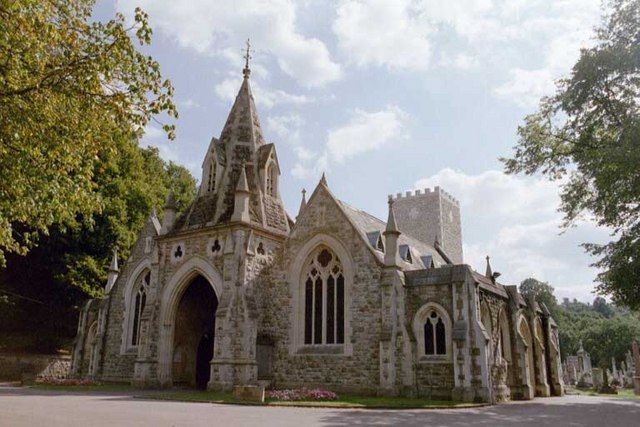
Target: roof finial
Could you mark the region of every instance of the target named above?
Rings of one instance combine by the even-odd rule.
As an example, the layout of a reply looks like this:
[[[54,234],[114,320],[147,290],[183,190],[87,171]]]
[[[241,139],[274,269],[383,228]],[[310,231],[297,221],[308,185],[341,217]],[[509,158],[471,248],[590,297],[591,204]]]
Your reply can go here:
[[[328,185],[325,172],[323,171],[320,181],[320,184],[323,184],[324,186],[328,186]]]
[[[493,277],[493,274],[492,269],[490,263],[490,258],[487,254],[486,259],[486,269],[485,276],[490,279],[494,278]]]
[[[248,38],[246,42],[246,49],[245,54],[243,57],[245,60],[245,66],[243,70],[243,74],[245,78],[248,78],[250,74],[249,61],[253,57],[249,54],[252,52],[251,48],[250,39]]]

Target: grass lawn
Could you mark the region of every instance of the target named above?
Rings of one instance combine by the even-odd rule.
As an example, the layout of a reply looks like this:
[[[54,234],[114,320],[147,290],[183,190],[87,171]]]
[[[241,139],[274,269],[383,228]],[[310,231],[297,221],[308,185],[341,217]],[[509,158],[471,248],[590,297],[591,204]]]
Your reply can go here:
[[[635,396],[633,389],[619,389],[617,394],[604,394],[598,393],[593,390],[577,389],[577,388],[571,391],[572,394],[586,395],[589,396],[605,396],[621,398],[629,399],[640,400],[640,396]]]
[[[267,399],[263,405],[274,406],[292,406],[315,407],[348,408],[394,409],[445,408],[463,408],[483,406],[483,404],[457,402],[398,397],[380,397],[345,395],[339,395],[339,399],[334,401],[280,401]],[[257,404],[252,402],[237,401],[230,393],[225,393],[209,391],[178,390],[161,393],[156,393],[140,396],[148,398],[183,401],[240,404]]]
[[[107,384],[85,385],[58,385],[38,383],[28,384],[32,388],[42,390],[66,391],[77,392],[133,392],[135,389],[131,385],[125,384]]]
[[[339,399],[334,401],[282,401],[267,399],[263,404],[238,400],[229,393],[210,391],[184,390],[144,390],[136,389],[129,385],[125,384],[75,385],[62,385],[40,384],[31,384],[33,389],[76,392],[122,392],[133,395],[138,398],[179,401],[256,405],[312,407],[347,408],[394,409],[428,409],[451,408],[464,408],[485,406],[481,403],[469,403],[440,400],[430,400],[417,398],[361,396],[349,395],[339,395]]]

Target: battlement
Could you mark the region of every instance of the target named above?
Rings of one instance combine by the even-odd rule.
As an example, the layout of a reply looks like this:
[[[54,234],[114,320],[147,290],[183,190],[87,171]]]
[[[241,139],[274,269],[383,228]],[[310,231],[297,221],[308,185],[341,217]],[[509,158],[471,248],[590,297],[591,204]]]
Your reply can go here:
[[[428,188],[415,190],[388,196],[391,203],[392,201],[397,224],[400,231],[409,235],[429,245],[434,245],[436,240],[454,263],[459,264],[463,262],[460,204],[455,198],[437,185],[432,189]]]
[[[434,195],[438,195],[442,198],[446,200],[459,207],[459,201],[449,193],[444,190],[441,187],[437,186],[432,189],[430,188],[421,189],[417,189],[414,191],[407,191],[404,193],[397,193],[395,196],[391,194],[388,197],[389,201],[395,201],[400,199],[417,198],[433,197]]]

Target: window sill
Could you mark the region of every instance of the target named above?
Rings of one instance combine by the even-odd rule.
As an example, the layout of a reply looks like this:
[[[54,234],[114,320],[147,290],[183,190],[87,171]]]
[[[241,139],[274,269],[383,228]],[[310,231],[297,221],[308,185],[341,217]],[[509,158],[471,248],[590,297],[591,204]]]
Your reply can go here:
[[[419,358],[418,363],[425,364],[446,364],[451,363],[451,359],[448,355],[428,356],[423,355]]]
[[[298,348],[296,355],[345,355],[345,348],[344,344],[316,344],[314,345],[304,345]]]

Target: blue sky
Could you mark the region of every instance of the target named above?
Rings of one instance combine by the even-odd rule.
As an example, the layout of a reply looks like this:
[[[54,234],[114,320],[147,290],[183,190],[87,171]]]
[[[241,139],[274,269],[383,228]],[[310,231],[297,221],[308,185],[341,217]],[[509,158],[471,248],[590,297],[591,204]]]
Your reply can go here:
[[[591,300],[595,270],[587,266],[593,261],[578,247],[581,242],[607,240],[608,234],[585,219],[576,227],[560,235],[557,186],[539,177],[504,176],[498,157],[507,156],[517,139],[516,128],[526,114],[534,111],[539,97],[553,92],[554,80],[569,71],[581,48],[592,43],[592,30],[601,13],[599,0],[413,0],[373,0],[231,1],[99,0],[95,18],[109,18],[117,11],[130,18],[138,5],[148,12],[154,32],[153,45],[144,49],[160,62],[163,75],[173,81],[180,118],[177,123],[177,140],[170,143],[156,127],[149,127],[142,144],[158,146],[163,157],[186,166],[199,179],[201,162],[211,137],[219,135],[242,78],[242,49],[248,36],[253,41],[252,86],[266,140],[276,143],[282,169],[281,192],[290,215],[295,216],[303,187],[311,191],[325,170],[332,190],[340,198],[385,220],[387,194],[440,185],[461,201],[465,262],[484,272],[484,256],[491,255],[493,269],[501,272],[505,283],[514,284],[531,275],[555,285],[557,296]]]

